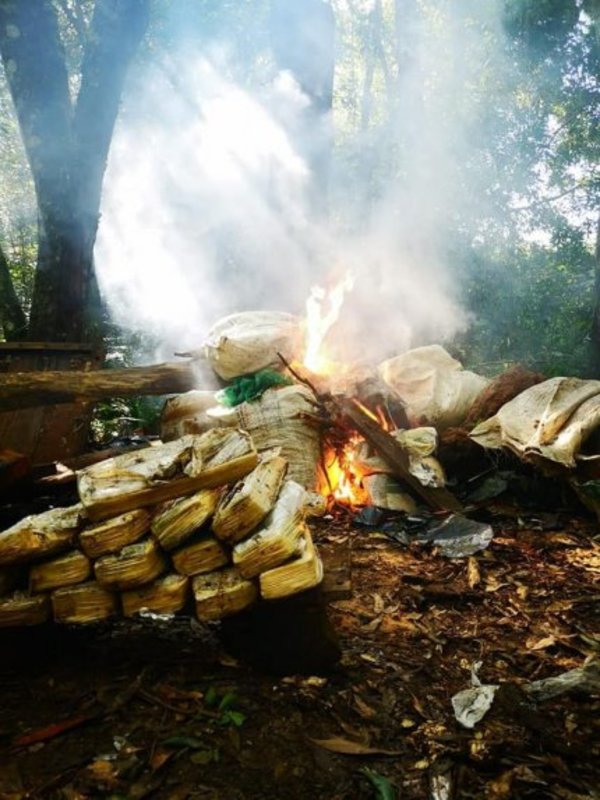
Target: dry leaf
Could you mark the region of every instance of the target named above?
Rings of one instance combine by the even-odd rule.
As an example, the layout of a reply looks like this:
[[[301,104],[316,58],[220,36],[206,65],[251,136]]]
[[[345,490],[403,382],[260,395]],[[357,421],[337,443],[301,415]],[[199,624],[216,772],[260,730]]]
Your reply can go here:
[[[150,760],[149,765],[154,772],[159,769],[172,758],[175,754],[176,750],[156,750],[152,756]]]
[[[377,714],[376,710],[367,704],[358,694],[354,694],[354,705],[360,716],[366,719],[373,719]]]
[[[385,604],[383,599],[378,593],[373,594],[374,607],[374,611],[376,615],[381,613],[385,606]]]
[[[382,617],[383,616],[379,615],[361,627],[361,631],[365,633],[370,633],[374,632],[378,629],[382,622]]]
[[[411,702],[413,707],[417,712],[424,720],[428,720],[429,718],[422,705],[420,701],[416,696],[411,694],[412,701]]]
[[[485,592],[496,592],[501,588],[510,584],[506,583],[500,583],[492,574],[487,580],[485,584]]]
[[[526,642],[526,648],[531,651],[535,651],[542,650],[554,645],[556,643],[556,639],[553,635],[549,635],[540,639],[536,641],[534,637],[530,637]]]
[[[332,737],[327,739],[317,739],[309,738],[313,743],[331,752],[349,755],[400,755],[402,751],[398,750],[391,750],[368,746],[363,744],[339,737]]]
[[[118,773],[113,762],[102,759],[97,759],[87,766],[85,770],[88,779],[98,784],[111,788],[115,786],[118,780]]]
[[[422,759],[413,764],[414,768],[420,770],[424,770],[428,768],[431,762],[427,759]]]
[[[475,588],[481,581],[481,577],[477,561],[474,557],[469,557],[467,564],[467,576],[468,584],[471,589]]]
[[[498,777],[487,784],[486,800],[510,800],[512,790],[512,786],[514,778],[514,771],[511,769],[503,773]]]

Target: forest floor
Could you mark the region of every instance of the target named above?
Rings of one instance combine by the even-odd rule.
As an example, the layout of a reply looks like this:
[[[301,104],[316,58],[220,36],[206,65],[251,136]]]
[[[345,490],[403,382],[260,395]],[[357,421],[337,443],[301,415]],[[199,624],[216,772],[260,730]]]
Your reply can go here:
[[[329,615],[343,648],[341,662],[326,675],[274,677],[238,663],[223,650],[213,630],[182,617],[167,623],[147,620],[79,630],[54,627],[0,633],[0,799],[9,800],[28,798],[152,798],[218,800],[357,800],[484,798],[562,798],[569,800],[600,798],[600,698],[574,694],[534,705],[524,701],[518,685],[575,668],[600,651],[600,546],[595,522],[551,516],[498,516],[494,524],[495,537],[488,549],[469,559],[448,560],[429,546],[402,546],[371,530],[355,527],[349,515],[343,513],[315,524],[316,540],[326,557],[351,560],[353,597],[329,603]],[[470,731],[455,721],[451,697],[471,685],[471,667],[477,662],[482,683],[505,684],[485,718]]]

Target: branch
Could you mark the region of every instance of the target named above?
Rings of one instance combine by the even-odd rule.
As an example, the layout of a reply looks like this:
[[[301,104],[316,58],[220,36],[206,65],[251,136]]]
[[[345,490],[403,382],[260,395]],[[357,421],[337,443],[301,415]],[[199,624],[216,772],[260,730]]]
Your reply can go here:
[[[591,177],[582,180],[565,190],[551,197],[540,198],[522,206],[513,207],[511,211],[525,211],[543,205],[552,203],[566,196],[575,192],[579,189],[586,188],[588,184],[592,183],[596,176],[592,175]]]

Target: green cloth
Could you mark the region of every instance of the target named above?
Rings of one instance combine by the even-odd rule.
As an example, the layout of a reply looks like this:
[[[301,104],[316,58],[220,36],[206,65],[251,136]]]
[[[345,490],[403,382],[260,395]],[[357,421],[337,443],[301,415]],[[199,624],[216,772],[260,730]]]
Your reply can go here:
[[[272,369],[267,368],[254,373],[237,377],[224,389],[218,394],[218,399],[224,406],[234,407],[244,402],[259,399],[267,389],[272,387],[293,384],[291,379]]]

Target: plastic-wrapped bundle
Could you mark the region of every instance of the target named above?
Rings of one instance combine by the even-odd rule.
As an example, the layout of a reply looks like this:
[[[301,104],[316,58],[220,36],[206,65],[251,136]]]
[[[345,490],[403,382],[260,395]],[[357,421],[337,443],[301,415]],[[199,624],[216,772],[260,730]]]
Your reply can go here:
[[[382,363],[378,368],[383,379],[405,402],[408,415],[413,424],[430,425],[442,430],[448,427],[460,426],[467,416],[473,403],[480,393],[488,385],[489,380],[475,373],[463,369],[461,364],[453,358],[438,344],[413,349]]]
[[[236,407],[238,426],[249,432],[258,450],[262,451],[273,448],[279,448],[281,455],[288,463],[287,478],[291,479],[308,489],[315,489],[321,450],[319,429],[310,420],[315,417],[316,398],[308,388],[298,385],[292,385],[287,387],[268,389],[258,401],[246,402]]]
[[[280,366],[279,353],[291,360],[301,347],[301,330],[298,318],[284,312],[248,311],[231,315],[221,320],[210,330],[204,343],[206,356],[214,371],[226,381],[271,366]]]

